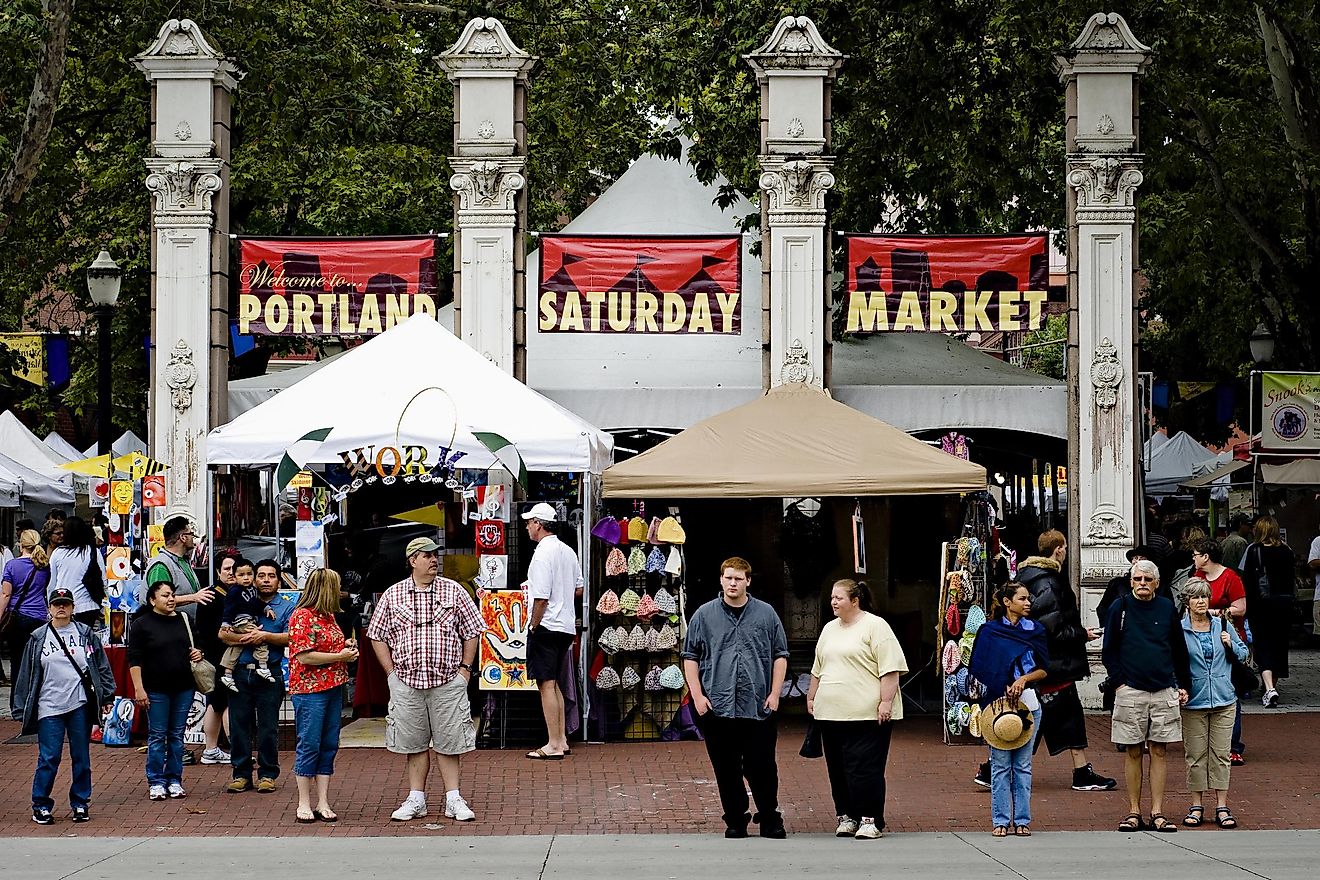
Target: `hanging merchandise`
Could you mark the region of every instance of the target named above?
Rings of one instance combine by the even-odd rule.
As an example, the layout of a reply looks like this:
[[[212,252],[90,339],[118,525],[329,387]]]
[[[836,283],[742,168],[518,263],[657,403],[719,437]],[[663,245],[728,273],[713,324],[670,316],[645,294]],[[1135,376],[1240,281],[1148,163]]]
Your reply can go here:
[[[640,605],[640,597],[637,592],[630,588],[622,593],[619,598],[619,612],[631,616],[636,614]]]
[[[141,492],[143,508],[157,508],[167,506],[167,500],[165,476],[161,474],[143,476]]]
[[[642,620],[648,620],[660,612],[660,609],[655,600],[650,594],[644,594],[636,610],[636,616]]]
[[[665,573],[677,577],[682,575],[682,559],[680,549],[676,546],[671,546],[664,568]]]
[[[854,571],[859,574],[867,574],[867,569],[865,529],[859,500],[855,506],[855,510],[852,516],[852,523],[854,558]]]
[[[641,546],[634,546],[629,554],[627,561],[627,572],[630,576],[644,573],[646,565],[646,555]]]
[[[673,614],[677,613],[677,603],[673,595],[666,589],[662,587],[655,594],[654,601],[660,612],[666,614]]]
[[[505,555],[505,523],[499,520],[480,520],[476,523],[474,531],[476,550],[479,555]]]
[[[946,743],[976,744],[980,742],[972,732],[976,717],[970,702],[978,700],[981,688],[967,668],[976,634],[987,620],[986,605],[990,595],[990,576],[993,568],[990,549],[995,543],[993,510],[988,493],[971,493],[963,498],[963,526],[959,538],[942,545],[939,620],[936,630],[944,682],[942,692],[946,724],[944,738]]]
[[[949,636],[958,637],[962,630],[962,624],[960,618],[958,605],[951,603],[948,608],[945,618],[945,628]]]
[[[790,502],[785,509],[780,528],[779,543],[794,594],[800,598],[807,598],[816,594],[821,587],[821,571],[833,569],[838,560],[833,521],[828,514],[822,515],[814,499]],[[813,514],[806,512],[812,507],[817,511]]]
[[[648,526],[645,520],[638,516],[632,518],[629,523],[628,532],[628,536],[631,543],[646,543],[648,532]]]
[[[595,681],[596,687],[601,690],[608,691],[618,689],[621,683],[620,675],[612,667],[606,666],[597,675]]]
[[[661,573],[664,569],[667,562],[667,556],[658,546],[654,546],[648,555],[646,560],[645,569],[646,573]]]
[[[975,634],[986,621],[986,616],[984,610],[978,605],[971,607],[968,611],[964,628],[966,632]]]
[[[658,534],[660,542],[671,544],[684,544],[686,539],[685,533],[681,525],[675,517],[669,516],[662,520],[659,527]]]
[[[111,482],[110,497],[110,512],[115,514],[126,515],[130,513],[134,497],[134,487],[132,481],[124,480],[115,480]]]
[[[601,596],[597,603],[596,608],[597,612],[607,615],[618,614],[620,609],[620,597],[612,590],[607,589]]]
[[[621,531],[617,520],[607,516],[601,519],[593,526],[591,534],[598,539],[610,545],[617,545],[620,540],[620,535]]]
[[[626,558],[619,548],[615,547],[608,555],[605,562],[605,577],[612,577],[622,576],[627,574],[627,563]]]
[[[682,671],[677,665],[671,664],[664,669],[661,673],[660,680],[663,687],[674,690],[681,689],[684,685],[684,680]]]
[[[628,666],[624,670],[621,676],[621,684],[624,689],[631,689],[641,684],[642,679],[636,667]]]
[[[648,525],[647,532],[646,541],[652,545],[660,543],[659,530],[661,522],[660,517],[653,517]]]
[[[644,678],[644,690],[652,692],[662,691],[663,687],[661,683],[661,675],[662,671],[659,666],[652,666]]]
[[[630,530],[630,520],[626,517],[622,517],[617,520],[620,530],[619,538],[617,542],[619,546],[626,546],[632,542],[629,534]]]

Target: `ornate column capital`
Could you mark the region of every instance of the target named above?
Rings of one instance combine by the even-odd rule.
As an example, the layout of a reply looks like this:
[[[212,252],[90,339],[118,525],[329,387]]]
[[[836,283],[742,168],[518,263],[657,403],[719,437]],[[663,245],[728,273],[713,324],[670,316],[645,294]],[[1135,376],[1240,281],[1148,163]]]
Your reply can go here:
[[[1140,154],[1102,155],[1073,153],[1068,156],[1067,182],[1077,193],[1077,223],[1113,222],[1134,224],[1136,220],[1135,193],[1145,178],[1140,170],[1144,157]]]
[[[450,179],[450,187],[459,197],[458,219],[460,227],[488,226],[510,226],[514,223],[518,193],[526,187],[526,180],[522,173],[525,163],[524,156],[476,158],[450,157],[450,165],[454,172]]]
[[[773,155],[764,155],[759,158],[763,172],[759,180],[759,187],[768,197],[769,221],[771,225],[822,226],[826,223],[825,194],[835,186],[835,178],[831,171],[833,157],[818,156],[790,158]]]
[[[154,219],[157,226],[188,226],[209,227],[212,223],[212,198],[222,187],[222,161],[217,158],[196,158],[184,160],[169,158],[153,157],[145,159],[148,172],[145,182],[147,189],[155,195]]]

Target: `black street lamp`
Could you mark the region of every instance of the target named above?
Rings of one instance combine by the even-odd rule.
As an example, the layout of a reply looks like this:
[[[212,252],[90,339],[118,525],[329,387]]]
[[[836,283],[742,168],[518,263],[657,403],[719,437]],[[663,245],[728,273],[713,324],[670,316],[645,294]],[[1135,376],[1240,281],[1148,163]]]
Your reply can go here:
[[[1259,365],[1267,364],[1272,360],[1275,346],[1275,338],[1263,320],[1256,327],[1249,339],[1249,347],[1253,361]]]
[[[98,452],[103,455],[112,453],[113,435],[113,414],[111,384],[111,324],[114,308],[119,295],[122,275],[120,267],[115,263],[106,250],[102,250],[87,271],[87,284],[98,322]]]

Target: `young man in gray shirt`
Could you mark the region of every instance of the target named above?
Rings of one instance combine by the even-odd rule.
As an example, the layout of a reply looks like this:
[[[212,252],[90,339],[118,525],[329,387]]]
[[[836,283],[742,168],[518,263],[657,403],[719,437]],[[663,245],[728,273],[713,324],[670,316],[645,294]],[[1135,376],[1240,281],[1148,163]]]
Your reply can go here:
[[[784,627],[769,604],[748,596],[751,565],[741,557],[732,557],[721,564],[721,595],[702,605],[690,619],[682,657],[684,673],[699,726],[704,736],[723,807],[727,838],[745,838],[751,817],[744,776],[756,803],[760,837],[783,839],[786,834],[777,799],[778,778],[775,751],[777,729],[775,717],[786,673],[789,653]]]

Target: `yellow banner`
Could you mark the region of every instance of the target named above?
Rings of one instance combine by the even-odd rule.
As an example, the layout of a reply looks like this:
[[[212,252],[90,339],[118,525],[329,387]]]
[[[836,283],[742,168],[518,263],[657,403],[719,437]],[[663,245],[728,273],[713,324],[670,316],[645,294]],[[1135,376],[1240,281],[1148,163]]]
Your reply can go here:
[[[39,386],[44,386],[46,379],[44,367],[44,344],[43,335],[38,333],[2,333],[0,337],[0,343],[17,355],[18,362],[13,371],[14,377]]]

